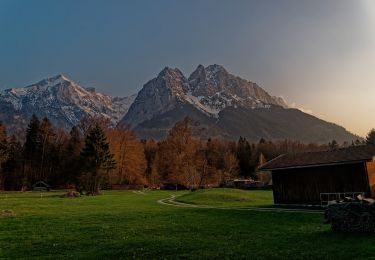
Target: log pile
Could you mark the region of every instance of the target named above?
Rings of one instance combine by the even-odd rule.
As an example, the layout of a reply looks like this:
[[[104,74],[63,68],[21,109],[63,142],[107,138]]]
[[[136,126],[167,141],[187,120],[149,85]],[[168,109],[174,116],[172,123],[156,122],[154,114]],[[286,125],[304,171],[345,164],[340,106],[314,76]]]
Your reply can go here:
[[[341,201],[334,201],[330,202],[325,212],[325,223],[330,223],[333,231],[337,231],[352,232],[371,233],[375,233],[375,201],[371,199],[367,199],[359,195],[357,199],[350,198],[346,198]]]

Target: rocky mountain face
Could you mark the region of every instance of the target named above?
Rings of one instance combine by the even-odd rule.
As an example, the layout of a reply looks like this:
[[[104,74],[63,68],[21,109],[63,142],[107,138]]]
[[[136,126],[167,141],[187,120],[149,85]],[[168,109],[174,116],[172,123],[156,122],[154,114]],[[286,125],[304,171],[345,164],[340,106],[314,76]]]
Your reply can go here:
[[[135,96],[125,97],[121,98],[117,97],[114,98],[96,91],[94,88],[86,88],[79,85],[62,75],[57,76],[45,79],[35,84],[22,88],[13,88],[0,91],[0,119],[7,125],[9,130],[11,131],[19,127],[24,127],[34,112],[39,118],[48,117],[55,126],[68,129],[75,125],[83,118],[87,116],[96,117],[104,117],[110,119],[113,125],[116,125],[125,114],[134,100]]]
[[[157,77],[147,82],[139,92],[135,100],[131,106],[131,113],[126,114],[122,122],[130,125],[135,126],[142,122],[152,119],[156,115],[162,114],[176,107],[182,101],[185,94],[188,90],[188,85],[187,80],[181,72],[177,69],[164,68]]]
[[[240,135],[253,141],[257,141],[261,138],[272,139],[291,139],[310,142],[326,143],[334,139],[339,142],[355,140],[359,137],[350,133],[340,126],[324,121],[296,109],[290,109],[282,98],[272,96],[256,84],[231,74],[219,65],[212,65],[205,67],[200,65],[187,79],[179,69],[166,68],[161,71],[158,76],[145,84],[127,113],[120,123],[130,125],[141,138],[151,138],[160,139],[165,138],[170,128],[178,121],[187,116],[191,117],[197,124],[197,130],[202,137],[222,137],[236,140]]]
[[[270,105],[278,105],[283,107],[287,106],[284,100],[280,97],[272,97],[255,83],[242,79],[229,73],[220,65],[211,65],[205,68],[204,66],[199,65],[196,70],[192,73],[188,79],[190,90],[189,94],[199,99],[200,103],[218,112],[227,107],[236,106],[240,106],[250,108],[263,108],[270,107]]]
[[[227,107],[244,107],[252,109],[259,108],[268,108],[272,105],[287,107],[283,99],[279,97],[272,97],[264,90],[254,83],[235,76],[229,73],[221,65],[211,65],[205,68],[200,64],[197,69],[187,79],[178,69],[166,68],[161,71],[157,77],[146,83],[129,110],[122,122],[133,126],[173,109],[179,104],[190,104],[203,113],[210,117],[217,118],[220,112]]]
[[[252,141],[257,141],[261,138],[272,139],[290,139],[308,142],[328,143],[334,139],[339,142],[354,140],[358,138],[341,127],[332,123],[327,122],[296,109],[290,109],[282,98],[271,95],[257,84],[233,75],[220,65],[212,65],[205,67],[200,65],[189,77],[185,77],[180,70],[166,67],[153,79],[146,83],[136,96],[122,97],[111,97],[101,93],[92,88],[83,87],[61,75],[45,79],[35,84],[22,88],[14,88],[0,91],[0,120],[6,124],[10,132],[14,132],[18,129],[26,127],[30,117],[34,112],[39,118],[47,117],[54,125],[68,130],[86,116],[107,118],[111,121],[113,126],[120,124],[130,125],[136,132],[140,138],[147,138],[164,139],[174,124],[188,116],[195,121],[194,130],[203,138],[216,137],[236,140],[240,135]]]

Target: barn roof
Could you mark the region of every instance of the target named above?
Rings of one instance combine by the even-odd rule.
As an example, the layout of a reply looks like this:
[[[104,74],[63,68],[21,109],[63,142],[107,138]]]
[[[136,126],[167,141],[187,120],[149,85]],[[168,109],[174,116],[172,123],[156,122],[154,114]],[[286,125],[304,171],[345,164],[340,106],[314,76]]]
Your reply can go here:
[[[52,187],[45,182],[43,181],[38,181],[33,185],[31,186],[34,187],[35,187],[39,185],[42,185],[46,187]]]
[[[310,152],[290,154],[286,154],[279,156],[272,160],[262,165],[259,169],[262,170],[273,170],[295,168],[311,167],[320,166],[340,164],[346,164],[362,162],[371,161],[375,154],[375,146],[365,145],[360,146],[353,146],[349,147],[330,150],[314,152]]]

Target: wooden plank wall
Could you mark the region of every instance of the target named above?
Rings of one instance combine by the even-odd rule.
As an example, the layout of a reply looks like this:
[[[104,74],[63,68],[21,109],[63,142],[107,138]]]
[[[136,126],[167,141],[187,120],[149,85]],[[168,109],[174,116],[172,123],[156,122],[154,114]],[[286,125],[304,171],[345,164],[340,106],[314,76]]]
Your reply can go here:
[[[358,163],[358,164],[327,166],[282,170],[273,171],[272,176],[273,180],[274,202],[280,204],[320,204],[320,193],[353,192],[370,192],[364,163]]]
[[[372,161],[373,162],[367,162],[366,164],[368,175],[369,184],[371,192],[371,197],[375,199],[375,156]]]

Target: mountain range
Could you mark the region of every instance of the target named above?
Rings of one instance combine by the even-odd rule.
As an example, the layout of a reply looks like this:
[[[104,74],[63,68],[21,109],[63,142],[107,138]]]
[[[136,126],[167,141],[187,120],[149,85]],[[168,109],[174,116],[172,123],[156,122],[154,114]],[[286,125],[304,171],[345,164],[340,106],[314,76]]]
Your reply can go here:
[[[40,118],[47,117],[55,126],[66,129],[69,129],[80,122],[85,116],[107,118],[111,121],[112,125],[116,125],[126,113],[129,107],[135,99],[135,95],[127,97],[112,97],[98,92],[93,88],[86,88],[81,86],[62,75],[58,75],[43,80],[35,84],[22,88],[13,88],[0,91],[0,118],[8,127],[11,132],[15,129],[25,126],[32,114],[36,114]]]
[[[194,129],[202,137],[216,137],[236,140],[240,135],[252,141],[257,141],[261,138],[270,139],[289,139],[309,142],[326,143],[334,139],[339,142],[355,140],[359,138],[338,125],[325,121],[294,108],[289,108],[283,98],[273,96],[255,83],[241,78],[230,73],[222,66],[216,64],[205,67],[200,64],[188,78],[178,69],[166,67],[153,79],[147,82],[137,95],[126,97],[112,97],[99,92],[92,88],[83,87],[62,75],[45,79],[35,84],[22,88],[14,88],[0,91],[0,119],[8,126],[8,130],[12,131],[27,124],[29,118],[34,113],[39,117],[47,117],[58,127],[69,129],[86,116],[109,118],[113,126],[118,124],[129,125],[137,134],[141,138],[163,139],[176,122],[188,116],[195,122]]]

